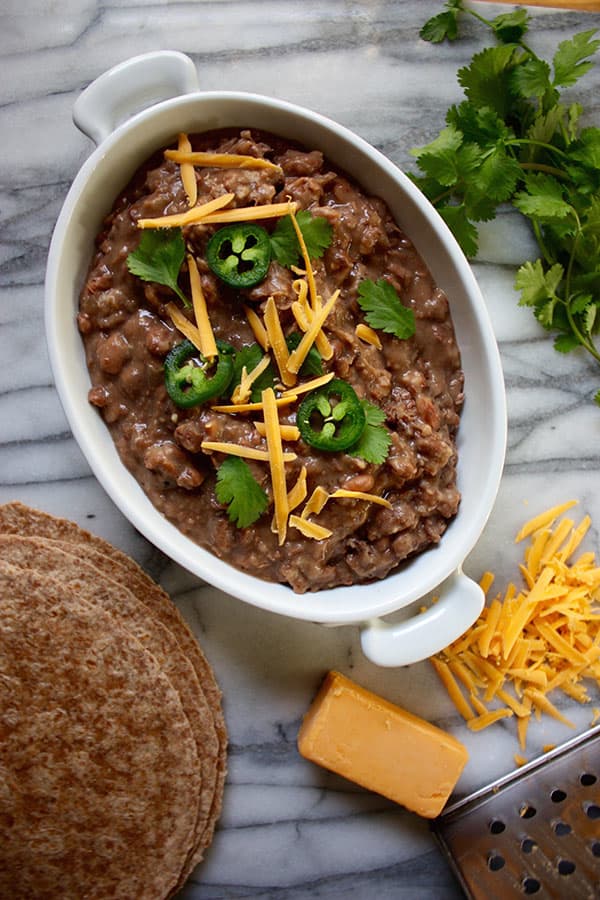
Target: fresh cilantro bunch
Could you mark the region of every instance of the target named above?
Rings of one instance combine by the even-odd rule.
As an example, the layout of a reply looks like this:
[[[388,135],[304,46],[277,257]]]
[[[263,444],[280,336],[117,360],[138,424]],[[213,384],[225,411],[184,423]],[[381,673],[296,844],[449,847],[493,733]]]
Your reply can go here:
[[[420,36],[431,42],[457,39],[462,14],[475,18],[489,29],[497,42],[474,55],[470,63],[458,71],[458,81],[464,89],[465,100],[447,110],[446,126],[429,145],[413,150],[421,173],[412,178],[436,207],[457,238],[467,256],[474,257],[478,249],[477,223],[493,219],[500,204],[511,204],[529,220],[539,247],[540,257],[519,267],[515,283],[522,305],[530,306],[540,325],[556,334],[555,348],[562,353],[581,346],[600,364],[600,350],[596,341],[600,326],[600,128],[580,128],[581,104],[562,102],[561,91],[572,87],[593,65],[590,58],[600,46],[593,30],[584,31],[559,44],[550,63],[540,57],[524,42],[531,18],[523,8],[488,19],[464,5],[463,0],[447,0],[442,11],[424,24]],[[600,406],[600,390],[594,398]]]

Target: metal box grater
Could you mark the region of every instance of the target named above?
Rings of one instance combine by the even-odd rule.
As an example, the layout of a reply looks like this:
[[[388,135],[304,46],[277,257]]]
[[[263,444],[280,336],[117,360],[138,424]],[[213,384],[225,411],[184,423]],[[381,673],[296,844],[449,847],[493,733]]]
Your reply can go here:
[[[431,825],[468,899],[477,900],[508,900],[534,895],[541,900],[598,900],[600,896],[600,725],[447,808]]]

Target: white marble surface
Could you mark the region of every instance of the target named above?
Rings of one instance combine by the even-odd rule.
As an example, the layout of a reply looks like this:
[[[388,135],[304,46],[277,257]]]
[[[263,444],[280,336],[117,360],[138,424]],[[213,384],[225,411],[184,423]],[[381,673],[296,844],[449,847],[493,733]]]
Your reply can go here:
[[[385,152],[402,167],[411,168],[409,150],[438,134],[447,105],[461,96],[454,74],[479,45],[477,37],[436,49],[418,40],[418,28],[441,5],[437,2],[276,0],[105,0],[4,0],[0,13],[0,217],[0,501],[16,499],[78,521],[133,555],[168,589],[198,635],[222,683],[231,747],[224,811],[213,846],[181,895],[187,900],[215,898],[328,898],[432,900],[461,894],[424,821],[301,760],[294,744],[300,719],[325,671],[335,666],[367,686],[453,732],[466,743],[472,755],[456,793],[470,792],[512,769],[517,747],[511,723],[474,735],[466,730],[426,663],[399,670],[377,669],[361,655],[356,628],[331,629],[269,615],[204,586],[161,556],[132,530],[95,481],[69,430],[53,385],[43,329],[43,285],[45,258],[54,222],[75,172],[93,148],[71,123],[71,107],[81,89],[106,68],[134,54],[153,49],[178,49],[191,54],[205,88],[245,89],[270,94],[300,103],[338,119]],[[487,301],[500,347],[506,381],[509,415],[509,445],[502,486],[489,523],[465,568],[477,578],[486,567],[496,571],[499,587],[515,576],[520,551],[511,541],[520,523],[538,508],[575,496],[596,521],[590,544],[597,547],[600,518],[600,411],[590,400],[600,383],[600,370],[582,356],[559,357],[528,311],[517,307],[512,285],[515,267],[532,248],[510,214],[488,227],[474,269]],[[539,11],[530,42],[546,54],[573,31],[600,26],[600,15]],[[600,71],[597,66],[577,90],[593,124],[600,124]],[[545,743],[566,740],[572,732],[551,720],[531,728],[530,757]],[[590,710],[569,710],[581,731],[590,723]]]

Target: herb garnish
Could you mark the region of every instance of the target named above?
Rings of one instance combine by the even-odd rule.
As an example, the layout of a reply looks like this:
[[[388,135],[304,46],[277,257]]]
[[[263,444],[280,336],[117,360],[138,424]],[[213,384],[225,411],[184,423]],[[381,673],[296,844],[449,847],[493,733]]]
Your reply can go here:
[[[401,339],[409,339],[415,332],[415,320],[413,311],[403,305],[396,291],[390,283],[382,278],[375,282],[367,278],[361,282],[358,289],[357,302],[365,314],[366,321],[373,328],[392,334]]]
[[[254,523],[263,513],[267,508],[269,502],[267,494],[255,479],[247,463],[241,458],[232,456],[227,458],[218,468],[215,492],[218,502],[228,506],[228,518],[239,528],[244,528]]]
[[[361,402],[366,418],[366,424],[358,442],[347,450],[348,455],[359,457],[370,463],[377,464],[382,464],[387,458],[392,441],[391,435],[384,425],[386,416],[383,410],[363,398]]]
[[[519,305],[529,306],[542,326],[557,335],[553,346],[562,353],[581,346],[600,364],[600,350],[595,339],[600,327],[600,127],[580,128],[581,104],[562,104],[561,89],[573,86],[592,66],[590,58],[600,46],[595,30],[584,31],[560,43],[550,63],[538,56],[524,40],[532,17],[522,8],[489,20],[459,0],[447,0],[444,10],[424,24],[420,36],[434,43],[458,38],[460,14],[470,15],[491,30],[498,43],[475,54],[469,65],[459,70],[458,78],[467,99],[447,110],[446,126],[432,143],[413,151],[422,174],[412,178],[448,223],[467,256],[474,257],[478,249],[477,222],[493,219],[499,204],[511,204],[530,221],[541,257],[520,267],[514,285],[520,293]],[[593,398],[600,406],[600,390]]]
[[[309,210],[301,210],[296,213],[295,218],[303,237],[310,260],[320,258],[331,243],[332,237],[332,225],[323,217],[313,216]],[[297,235],[289,215],[278,220],[277,224],[271,235],[271,247],[273,257],[283,266],[289,268],[298,264],[302,261],[301,251]]]
[[[138,248],[127,255],[127,265],[130,272],[145,281],[159,283],[172,289],[182,301],[187,308],[191,305],[178,285],[178,276],[187,251],[181,228],[168,229],[144,230]]]

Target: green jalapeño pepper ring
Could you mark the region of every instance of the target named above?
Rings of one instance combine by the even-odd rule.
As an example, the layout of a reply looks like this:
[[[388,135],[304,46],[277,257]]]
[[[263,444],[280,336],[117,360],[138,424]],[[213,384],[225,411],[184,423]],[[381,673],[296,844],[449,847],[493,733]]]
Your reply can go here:
[[[187,339],[174,347],[167,356],[164,363],[165,385],[169,396],[176,405],[183,408],[190,408],[223,393],[228,386],[233,374],[234,348],[225,342],[217,340],[218,355],[216,360],[207,360],[191,342]],[[211,375],[206,375],[209,370],[214,370]]]
[[[268,232],[260,226],[252,223],[236,223],[222,228],[215,232],[208,242],[206,250],[206,259],[210,268],[220,279],[233,288],[241,289],[251,287],[263,280],[267,273],[271,259],[271,245]]]
[[[366,425],[366,415],[358,397],[352,387],[341,379],[334,379],[327,384],[309,393],[300,404],[296,418],[296,423],[305,442],[318,449],[333,452],[346,450],[357,443]]]

